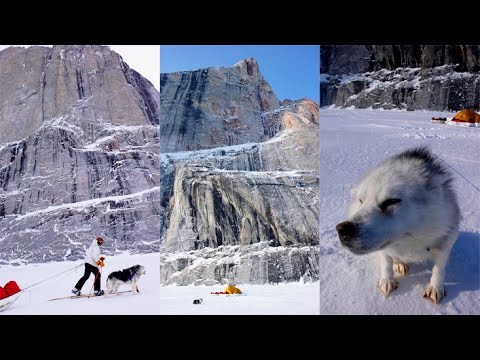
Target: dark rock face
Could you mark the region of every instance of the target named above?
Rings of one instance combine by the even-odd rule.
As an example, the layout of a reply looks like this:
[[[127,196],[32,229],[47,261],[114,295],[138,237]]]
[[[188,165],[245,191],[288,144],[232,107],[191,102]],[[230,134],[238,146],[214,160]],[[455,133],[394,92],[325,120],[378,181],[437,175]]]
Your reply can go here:
[[[321,46],[321,74],[340,75],[351,73],[362,73],[368,71],[370,56],[370,52],[365,45],[341,45],[337,46]]]
[[[73,260],[83,257],[94,236],[102,234],[108,238],[104,248],[108,254],[115,251],[146,252],[158,251],[160,210],[159,201],[159,94],[152,85],[124,63],[119,55],[102,46],[57,46],[53,47],[8,48],[0,53],[0,230],[2,234],[0,242],[1,261],[24,261],[33,262]]]
[[[215,147],[261,141],[268,138],[268,125],[262,123],[262,113],[279,107],[279,102],[272,90],[259,71],[258,65],[254,59],[249,58],[236,64],[231,68],[210,68],[189,72],[182,72],[161,74],[161,151],[166,153],[178,151],[206,149]]]
[[[449,46],[433,46],[379,45],[360,46],[322,46],[321,53],[321,106],[334,105],[338,107],[374,108],[415,110],[424,109],[443,111],[454,111],[464,108],[480,109],[480,46],[461,45]]]
[[[232,69],[208,69],[180,75],[186,80],[203,71],[206,77],[204,94],[198,103],[191,103],[192,94],[184,93],[180,98],[174,88],[162,92],[162,116],[161,147],[171,150],[161,154],[161,267],[161,281],[165,284],[216,284],[233,277],[236,282],[257,283],[308,280],[318,280],[318,251],[319,243],[318,226],[319,206],[318,195],[319,111],[318,104],[308,100],[283,102],[281,106],[258,71],[258,66],[252,58],[236,64]],[[232,133],[230,141],[221,140],[226,128],[211,142],[206,134],[195,132],[203,141],[184,137],[174,124],[186,119],[174,114],[179,108],[190,117],[190,108],[203,109],[209,114],[208,126],[217,126],[225,122],[225,118],[211,115],[212,103],[220,104],[224,98],[236,108],[246,111],[237,117],[242,131]],[[176,105],[169,108],[169,96],[177,97]],[[164,116],[171,125],[169,133],[163,127]],[[199,148],[200,144],[209,149],[192,151],[174,151]],[[253,88],[261,92],[263,96],[251,96]],[[161,79],[171,78],[172,74],[164,74]],[[185,89],[181,81],[176,88]],[[196,85],[192,90],[194,94],[198,94]],[[215,81],[212,74],[220,74]]]
[[[416,68],[422,66],[422,46],[396,45],[372,45],[367,47],[367,49],[371,55],[368,71],[375,71],[383,69],[392,70],[399,68]]]
[[[460,45],[446,46],[436,45],[434,46],[426,46],[422,49],[421,56],[421,67],[424,69],[428,69],[445,65],[452,64],[456,65],[455,70],[458,72],[463,72],[474,73],[480,71],[480,46],[468,45]]]

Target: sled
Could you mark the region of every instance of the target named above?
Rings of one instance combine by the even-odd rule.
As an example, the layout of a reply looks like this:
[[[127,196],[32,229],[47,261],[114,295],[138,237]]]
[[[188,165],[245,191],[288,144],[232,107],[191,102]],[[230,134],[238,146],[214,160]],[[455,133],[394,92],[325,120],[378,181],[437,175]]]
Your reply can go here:
[[[209,294],[219,296],[224,296],[228,297],[232,296],[236,297],[237,296],[244,296],[248,295],[246,293],[238,294],[228,294],[224,292],[212,292]]]
[[[6,309],[15,302],[18,298],[20,294],[20,292],[17,293],[12,295],[8,297],[6,297],[0,300],[0,311],[4,311]]]

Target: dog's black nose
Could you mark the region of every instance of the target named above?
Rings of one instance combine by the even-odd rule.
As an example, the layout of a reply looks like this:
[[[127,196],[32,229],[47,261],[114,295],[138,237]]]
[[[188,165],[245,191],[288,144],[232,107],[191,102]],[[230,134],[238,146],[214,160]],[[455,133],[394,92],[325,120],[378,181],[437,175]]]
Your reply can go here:
[[[351,222],[347,221],[346,221],[336,225],[336,229],[340,239],[342,242],[347,243],[351,240],[356,236],[357,229],[355,224]]]

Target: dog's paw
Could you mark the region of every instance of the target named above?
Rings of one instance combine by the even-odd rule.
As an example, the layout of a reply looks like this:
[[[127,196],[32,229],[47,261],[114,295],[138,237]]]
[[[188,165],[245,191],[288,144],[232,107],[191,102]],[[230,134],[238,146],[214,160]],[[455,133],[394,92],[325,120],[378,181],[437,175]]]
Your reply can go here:
[[[407,274],[409,269],[407,264],[396,262],[393,265],[393,270],[394,272],[400,274],[398,275],[404,276]]]
[[[387,297],[391,292],[397,288],[398,288],[398,282],[394,279],[389,279],[383,278],[379,280],[378,285],[379,288],[382,293]]]
[[[446,292],[443,286],[439,287],[435,287],[431,285],[429,285],[425,291],[423,297],[426,298],[436,304],[439,304],[445,295],[446,297]]]

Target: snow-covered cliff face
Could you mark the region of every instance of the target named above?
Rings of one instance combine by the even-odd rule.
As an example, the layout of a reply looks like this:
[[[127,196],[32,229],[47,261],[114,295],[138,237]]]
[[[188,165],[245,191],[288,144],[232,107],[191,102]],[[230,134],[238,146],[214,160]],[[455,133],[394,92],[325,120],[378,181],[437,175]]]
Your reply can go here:
[[[161,223],[161,281],[166,284],[215,283],[232,278],[237,282],[259,283],[318,279],[318,229],[319,207],[318,191],[319,145],[319,105],[309,100],[280,104],[261,75],[254,59],[248,59],[237,64],[231,69],[209,69],[188,73],[181,73],[183,79],[191,79],[194,74],[206,74],[204,89],[208,89],[209,96],[200,97],[200,101],[192,105],[191,99],[193,95],[187,92],[178,98],[179,91],[186,89],[182,82],[177,83],[177,90],[170,88],[168,93],[176,98],[174,107],[167,107],[173,101],[162,90],[161,148],[171,150],[161,154],[161,205],[163,213]],[[212,109],[212,104],[222,104],[223,110],[226,103],[245,112],[238,115],[239,130],[232,132],[228,141],[220,140],[229,131],[227,115],[204,117],[207,111],[192,116],[191,108]],[[218,127],[220,136],[209,137],[196,131],[192,142],[174,125],[165,130],[167,125],[175,123],[168,120],[163,124],[163,118],[194,124],[202,123],[201,128]],[[179,116],[177,108],[189,114],[188,120]],[[265,101],[266,95],[252,97],[252,92],[268,94],[270,100]],[[238,72],[243,75],[233,78],[224,75]],[[198,94],[198,87],[189,87],[194,94]],[[174,151],[200,148],[208,149],[192,151]],[[212,81],[209,74],[220,74]],[[196,143],[197,135],[203,140]],[[171,78],[170,73],[161,78]]]
[[[159,200],[159,94],[153,85],[123,62],[120,56],[105,46],[56,46],[52,47],[8,48],[0,53],[0,261],[17,261],[22,260],[38,262],[65,259],[74,260],[84,256],[84,251],[95,235],[102,234],[108,239],[104,247],[107,254],[115,251],[146,252],[158,251],[160,211]]]
[[[480,109],[480,46],[468,45],[420,45],[410,46],[402,45],[394,46],[390,45],[321,46],[321,106],[334,105],[338,107],[372,108],[417,110],[424,109],[443,111],[454,111],[465,108]]]

